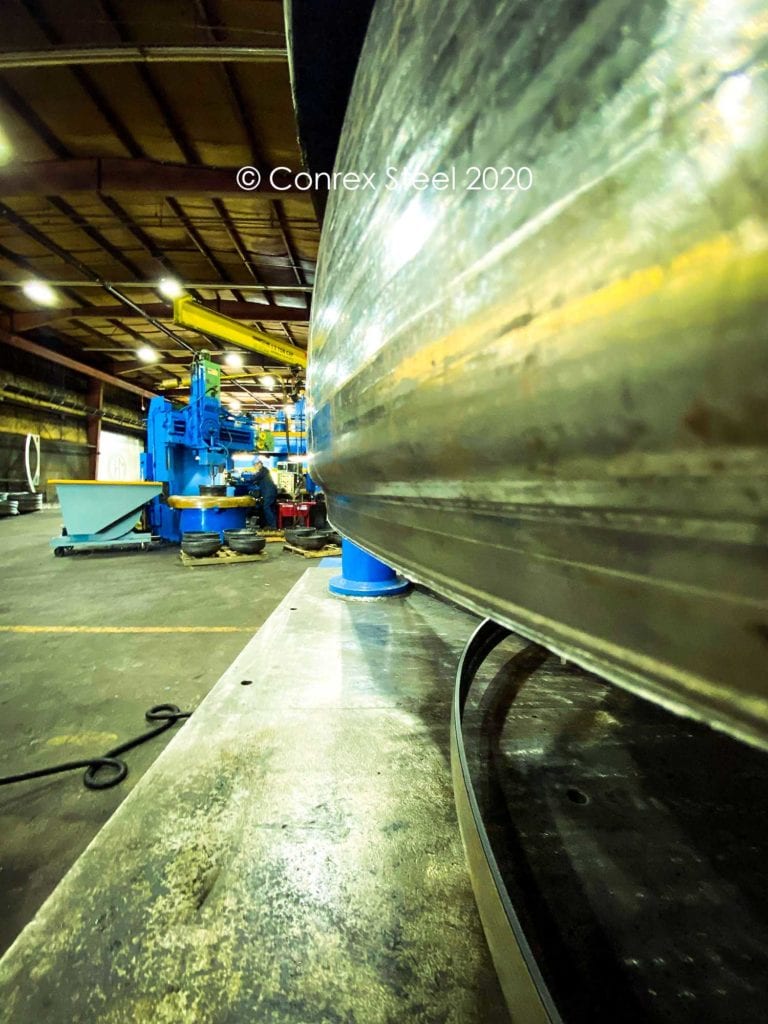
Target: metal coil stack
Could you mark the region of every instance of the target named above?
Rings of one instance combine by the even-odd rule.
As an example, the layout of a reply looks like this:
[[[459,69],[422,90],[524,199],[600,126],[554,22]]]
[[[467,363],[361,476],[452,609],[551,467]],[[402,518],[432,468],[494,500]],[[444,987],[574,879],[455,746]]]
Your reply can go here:
[[[0,496],[0,517],[6,517],[21,514],[25,514],[42,510],[44,497],[43,493],[27,492],[3,492]]]

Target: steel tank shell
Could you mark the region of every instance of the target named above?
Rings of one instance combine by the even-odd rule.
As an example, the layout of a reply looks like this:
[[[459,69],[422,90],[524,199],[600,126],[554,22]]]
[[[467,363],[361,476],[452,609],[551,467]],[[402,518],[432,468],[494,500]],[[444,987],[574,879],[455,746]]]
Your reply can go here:
[[[490,2],[486,0],[377,0],[361,57],[337,157],[337,169],[373,175],[373,185],[333,191],[324,227],[313,313],[308,381],[313,475],[326,490],[330,520],[339,530],[410,577],[555,649],[629,689],[765,747],[768,740],[768,460],[768,138],[767,5],[753,0]],[[474,189],[474,169],[493,168],[511,190],[489,175]]]

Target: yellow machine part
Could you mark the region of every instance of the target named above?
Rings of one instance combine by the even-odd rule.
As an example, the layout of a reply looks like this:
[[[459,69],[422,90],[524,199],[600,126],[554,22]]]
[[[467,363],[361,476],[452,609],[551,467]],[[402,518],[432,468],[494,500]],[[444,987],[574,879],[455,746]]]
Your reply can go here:
[[[169,507],[176,509],[199,509],[222,508],[252,507],[256,505],[256,501],[252,497],[246,496],[185,495],[170,495],[167,500]]]
[[[238,346],[287,364],[306,368],[307,364],[306,352],[270,335],[250,327],[241,322],[223,315],[196,302],[188,296],[183,296],[173,301],[174,324],[194,329]]]

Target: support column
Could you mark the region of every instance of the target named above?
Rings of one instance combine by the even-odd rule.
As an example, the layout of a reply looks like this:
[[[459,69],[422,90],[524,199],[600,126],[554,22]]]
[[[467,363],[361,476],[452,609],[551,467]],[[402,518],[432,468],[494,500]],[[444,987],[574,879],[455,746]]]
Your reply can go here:
[[[89,447],[89,478],[95,480],[97,476],[99,447],[100,441],[104,391],[103,382],[94,379],[90,379],[86,399],[86,405],[88,409],[87,428],[87,443]]]
[[[404,594],[410,588],[410,583],[389,566],[370,554],[345,537],[342,543],[342,574],[332,578],[329,583],[329,590],[333,593],[342,596],[364,597],[368,598],[396,596]]]

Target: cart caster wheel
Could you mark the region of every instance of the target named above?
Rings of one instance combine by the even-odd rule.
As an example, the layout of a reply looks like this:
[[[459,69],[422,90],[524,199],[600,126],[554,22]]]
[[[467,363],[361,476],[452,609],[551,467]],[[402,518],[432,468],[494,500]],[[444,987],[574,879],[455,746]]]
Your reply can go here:
[[[60,547],[54,548],[54,555],[57,557],[63,557],[71,554],[74,549],[72,546],[67,546],[65,547]]]

